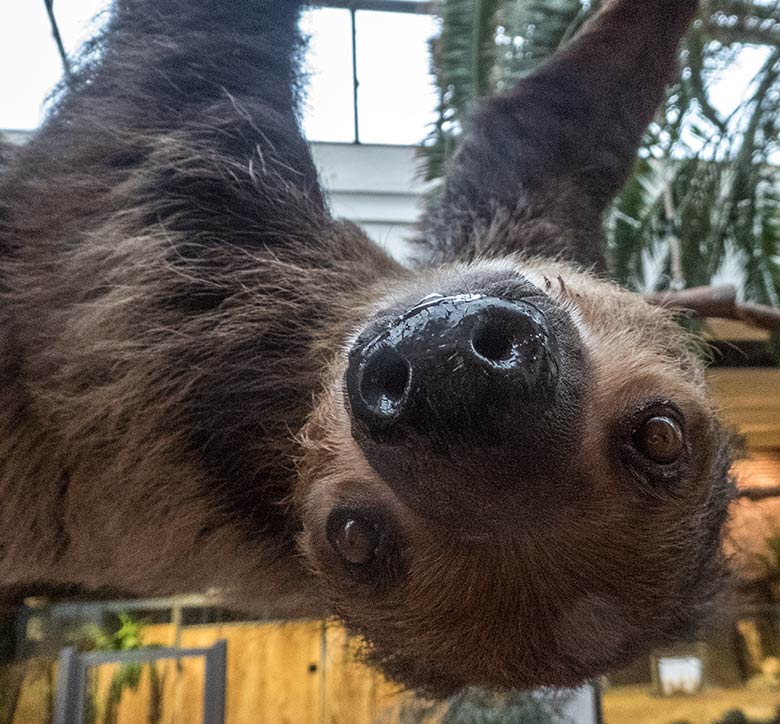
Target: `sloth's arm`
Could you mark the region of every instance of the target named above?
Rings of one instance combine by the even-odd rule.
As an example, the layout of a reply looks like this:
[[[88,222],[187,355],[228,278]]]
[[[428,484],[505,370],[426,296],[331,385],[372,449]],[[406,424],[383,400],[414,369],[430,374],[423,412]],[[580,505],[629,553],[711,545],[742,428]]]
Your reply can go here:
[[[528,252],[547,256],[561,255],[587,265],[602,266],[601,214],[629,174],[641,136],[662,99],[665,85],[675,71],[677,47],[697,7],[696,0],[611,0],[562,53],[558,53],[508,93],[486,100],[473,119],[463,146],[449,169],[443,194],[422,220],[422,241],[439,260],[480,253]]]
[[[324,207],[314,164],[300,130],[298,68],[303,46],[298,20],[304,3],[300,0],[252,0],[240,3],[205,0],[116,0],[104,32],[84,51],[74,78],[36,142],[59,162],[44,170],[49,178],[67,174],[69,167],[84,169],[90,164],[92,174],[110,173],[116,182],[126,173],[144,172],[149,196],[161,200],[156,213],[161,219],[181,217],[182,203],[196,198],[199,207],[213,206],[223,208],[228,201],[206,174],[268,190],[268,194],[255,194],[260,216],[272,224],[275,217],[284,218],[284,193],[304,194],[312,206]],[[194,226],[202,236],[210,230],[201,217]],[[35,159],[27,158],[27,168]]]
[[[282,503],[294,478],[295,435],[310,411],[326,351],[328,321],[341,314],[334,300],[354,300],[353,289],[391,264],[355,229],[335,225],[327,216],[309,152],[298,127],[295,74],[301,47],[298,24],[301,1],[287,0],[117,0],[105,32],[82,57],[74,79],[42,129],[18,153],[0,179],[0,577],[0,587],[40,581],[107,586],[144,594],[238,586],[242,578],[263,573],[265,565],[293,566],[291,520]],[[217,549],[226,555],[217,562],[205,552]]]

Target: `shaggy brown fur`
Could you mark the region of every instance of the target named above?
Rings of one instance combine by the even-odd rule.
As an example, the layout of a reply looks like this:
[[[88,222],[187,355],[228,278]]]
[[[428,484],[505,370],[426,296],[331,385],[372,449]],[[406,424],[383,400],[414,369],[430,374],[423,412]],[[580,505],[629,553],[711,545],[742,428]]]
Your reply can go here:
[[[390,675],[409,685],[443,693],[466,684],[509,687],[575,683],[691,631],[711,605],[720,574],[719,536],[731,491],[726,448],[689,342],[665,313],[553,256],[601,269],[600,214],[628,173],[638,140],[662,95],[680,39],[695,9],[695,0],[614,0],[568,48],[507,95],[487,101],[475,118],[440,199],[425,215],[420,234],[432,262],[414,271],[400,267],[350,224],[330,218],[296,117],[299,0],[256,0],[238,5],[208,0],[116,0],[107,30],[84,54],[81,67],[47,122],[0,178],[0,579],[7,591],[73,585],[151,595],[217,588],[244,610],[334,611],[371,643],[371,655]],[[520,286],[554,316],[568,398],[542,411],[465,410],[489,421],[496,440],[468,426],[411,435],[393,447],[367,436],[345,396],[343,376],[362,329],[382,329],[431,292],[511,297]],[[347,562],[329,534],[334,510],[363,510],[383,533],[367,567]],[[656,465],[637,450],[636,435],[650,414],[672,416],[685,434],[683,450],[672,463]],[[450,411],[462,413],[468,381],[447,396]]]

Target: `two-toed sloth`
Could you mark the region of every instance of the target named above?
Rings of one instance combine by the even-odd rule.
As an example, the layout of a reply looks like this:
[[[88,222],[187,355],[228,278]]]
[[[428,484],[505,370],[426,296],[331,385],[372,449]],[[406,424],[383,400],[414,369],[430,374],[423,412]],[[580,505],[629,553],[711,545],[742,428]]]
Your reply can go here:
[[[14,154],[0,179],[0,582],[8,593],[69,585],[151,595],[218,588],[237,608],[261,610],[282,601],[296,609],[332,611],[369,641],[373,660],[406,685],[443,693],[468,683],[498,688],[573,684],[690,632],[711,606],[721,573],[720,539],[731,488],[727,440],[715,417],[694,344],[666,313],[602,280],[602,213],[630,171],[638,143],[676,66],[677,46],[696,9],[696,0],[614,0],[564,49],[509,92],[483,101],[448,172],[444,190],[423,215],[418,236],[431,261],[409,269],[392,260],[352,224],[331,217],[297,119],[300,0],[116,0],[104,34],[87,49],[67,90],[31,142]]]

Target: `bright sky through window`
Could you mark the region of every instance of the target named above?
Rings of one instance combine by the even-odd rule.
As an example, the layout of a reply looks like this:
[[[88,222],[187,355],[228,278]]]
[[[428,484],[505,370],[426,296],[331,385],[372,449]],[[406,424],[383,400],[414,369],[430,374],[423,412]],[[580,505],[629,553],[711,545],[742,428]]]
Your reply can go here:
[[[426,135],[428,125],[433,122],[436,97],[429,73],[428,40],[436,31],[436,20],[429,16],[369,11],[357,11],[358,123],[361,143],[415,144]],[[43,101],[60,77],[61,66],[51,34],[43,0],[0,3],[0,129],[31,129],[39,124],[43,114]],[[309,140],[352,142],[355,138],[350,12],[345,10],[324,9],[308,11],[304,16],[303,27],[311,39],[306,71],[309,77],[309,88],[305,110],[304,125]],[[748,96],[750,80],[764,59],[765,49],[747,48],[733,66],[728,68],[713,88],[713,105],[726,113]],[[93,30],[92,18],[105,6],[106,0],[61,0],[54,5],[67,52],[74,52]]]
[[[56,47],[51,36],[50,27],[43,0],[26,0],[16,2],[8,1],[0,3],[0,128],[13,129],[29,129],[38,126],[42,115],[41,108],[43,100],[60,78],[62,69]],[[63,0],[55,3],[61,34],[68,53],[73,53],[90,34],[91,20],[105,5],[105,0]]]
[[[437,94],[430,72],[428,40],[437,33],[437,21],[431,16],[368,11],[356,13],[357,45],[357,67],[359,84],[358,109],[361,141],[367,143],[385,143],[390,136],[402,143],[418,144],[427,133],[428,126],[436,121]]]

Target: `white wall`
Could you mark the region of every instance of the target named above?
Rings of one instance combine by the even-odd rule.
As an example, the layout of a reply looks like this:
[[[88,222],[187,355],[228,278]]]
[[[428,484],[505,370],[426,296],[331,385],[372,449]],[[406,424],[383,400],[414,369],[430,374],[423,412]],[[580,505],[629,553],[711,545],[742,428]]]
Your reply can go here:
[[[322,183],[327,192],[334,215],[351,219],[362,226],[373,239],[390,253],[402,259],[408,255],[409,248],[405,241],[413,233],[413,225],[418,216],[420,197],[426,187],[418,178],[417,169],[416,148],[411,146],[399,146],[314,143],[312,147],[313,156],[320,171]]]
[[[398,258],[405,259],[410,249],[405,240],[411,235],[418,212],[420,196],[426,188],[417,177],[416,147],[410,146],[363,145],[330,143],[312,143],[312,152],[334,215],[352,220],[362,226],[376,243]],[[22,143],[30,137],[30,131],[1,131],[7,141]]]

